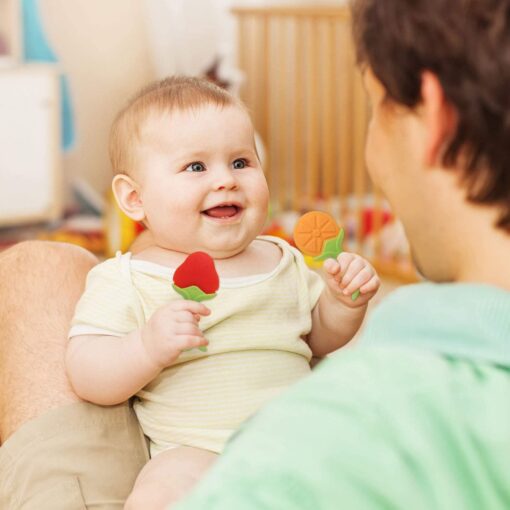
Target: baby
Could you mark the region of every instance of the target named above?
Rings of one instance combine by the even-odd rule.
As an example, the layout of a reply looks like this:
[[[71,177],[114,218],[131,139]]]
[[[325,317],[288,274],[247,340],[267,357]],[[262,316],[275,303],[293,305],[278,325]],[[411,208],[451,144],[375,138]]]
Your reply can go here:
[[[134,408],[142,428],[150,440],[151,459],[140,473],[125,508],[163,508],[181,498],[207,470],[234,430],[266,402],[309,372],[312,355],[322,357],[347,343],[357,331],[363,319],[367,304],[379,287],[379,279],[367,260],[348,252],[325,262],[325,282],[305,265],[302,255],[282,239],[260,236],[267,215],[269,194],[255,146],[253,125],[243,104],[224,90],[202,79],[174,77],[156,83],[142,90],[118,115],[111,130],[110,153],[114,174],[112,187],[120,208],[132,219],[145,224],[153,241],[135,254],[120,254],[92,268],[72,323],[66,365],[73,388],[81,398],[98,404],[113,405],[135,396]],[[217,296],[206,304],[183,300],[172,288],[172,274],[190,252],[204,251],[213,257],[221,280]],[[350,295],[359,288],[361,296],[353,302]]]

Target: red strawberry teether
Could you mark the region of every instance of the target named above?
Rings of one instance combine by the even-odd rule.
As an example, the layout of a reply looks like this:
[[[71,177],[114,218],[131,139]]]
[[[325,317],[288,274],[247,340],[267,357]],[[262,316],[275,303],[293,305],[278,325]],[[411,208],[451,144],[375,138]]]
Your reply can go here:
[[[173,279],[173,287],[183,298],[199,302],[214,298],[219,287],[219,278],[215,268],[213,259],[207,254],[203,252],[194,252],[188,256],[184,262],[176,269]]]
[[[214,298],[219,287],[219,278],[215,268],[214,261],[209,255],[203,252],[194,252],[188,256],[182,264],[176,269],[173,279],[173,289],[185,299],[200,302]],[[203,346],[197,348],[203,352],[207,351],[207,347]]]

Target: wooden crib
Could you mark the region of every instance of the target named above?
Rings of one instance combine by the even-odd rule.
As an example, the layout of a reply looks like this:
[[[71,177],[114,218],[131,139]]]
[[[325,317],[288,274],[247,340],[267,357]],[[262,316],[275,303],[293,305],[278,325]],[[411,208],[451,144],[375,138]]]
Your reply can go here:
[[[359,72],[356,68],[351,34],[349,10],[345,7],[270,7],[266,8],[233,8],[238,24],[238,61],[245,78],[241,91],[242,97],[252,113],[256,128],[265,145],[265,167],[272,198],[272,215],[276,220],[292,210],[297,215],[312,209],[329,211],[348,232],[347,248],[368,256],[382,274],[406,281],[416,280],[416,274],[409,257],[405,239],[382,196],[372,184],[367,174],[364,161],[364,147],[368,114],[368,106]],[[397,248],[389,249],[396,242]],[[391,240],[391,228],[395,231]]]

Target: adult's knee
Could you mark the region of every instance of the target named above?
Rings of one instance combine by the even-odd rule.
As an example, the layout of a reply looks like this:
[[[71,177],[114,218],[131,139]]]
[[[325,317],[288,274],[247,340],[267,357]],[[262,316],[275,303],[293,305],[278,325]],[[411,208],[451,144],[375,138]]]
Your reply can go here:
[[[0,254],[0,289],[1,299],[5,303],[4,313],[0,313],[0,322],[14,320],[18,317],[26,317],[26,307],[31,308],[34,313],[41,307],[45,309],[51,305],[58,311],[72,310],[83,290],[87,273],[97,262],[96,257],[86,250],[80,247],[66,243],[35,240],[22,242],[8,249]]]
[[[62,271],[69,267],[79,271],[87,271],[97,263],[97,259],[93,254],[81,247],[67,243],[37,240],[31,240],[18,243],[0,254],[0,271],[4,271],[6,276],[10,274],[14,276],[20,277],[26,269],[40,268],[42,273],[46,268],[59,267]]]

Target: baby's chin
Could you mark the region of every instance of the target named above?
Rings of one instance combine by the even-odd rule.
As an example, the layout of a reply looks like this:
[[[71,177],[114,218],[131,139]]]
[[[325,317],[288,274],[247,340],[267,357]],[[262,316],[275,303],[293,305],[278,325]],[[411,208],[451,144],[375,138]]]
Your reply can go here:
[[[236,243],[205,243],[207,244],[200,243],[192,244],[188,243],[178,244],[161,242],[157,243],[159,247],[170,251],[188,254],[199,251],[205,252],[215,260],[219,260],[231,258],[243,252],[251,243],[253,239],[245,240]]]
[[[249,245],[253,240],[249,240],[249,241],[238,244],[234,244],[225,246],[204,246],[198,250],[192,250],[195,251],[203,251],[207,253],[214,259],[219,260],[231,258],[243,252]]]

